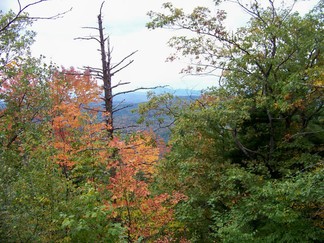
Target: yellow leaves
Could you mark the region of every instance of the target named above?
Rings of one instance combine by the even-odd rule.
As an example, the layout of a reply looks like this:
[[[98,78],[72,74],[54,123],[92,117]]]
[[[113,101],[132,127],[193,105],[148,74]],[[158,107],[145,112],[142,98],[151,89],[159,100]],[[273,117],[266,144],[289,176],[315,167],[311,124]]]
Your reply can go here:
[[[324,79],[318,79],[314,81],[313,85],[316,87],[318,87],[323,88],[324,86]]]
[[[285,101],[290,100],[291,100],[292,96],[290,93],[285,95],[284,96],[284,100],[287,100]]]
[[[309,81],[310,83],[313,87],[319,89],[317,88],[323,89],[324,87],[324,72],[323,65],[320,65],[320,66],[312,68],[313,69],[306,70],[306,74],[309,78]]]
[[[6,64],[5,67],[11,69],[11,68],[15,68],[19,66],[19,65],[16,60],[12,60],[12,61]]]

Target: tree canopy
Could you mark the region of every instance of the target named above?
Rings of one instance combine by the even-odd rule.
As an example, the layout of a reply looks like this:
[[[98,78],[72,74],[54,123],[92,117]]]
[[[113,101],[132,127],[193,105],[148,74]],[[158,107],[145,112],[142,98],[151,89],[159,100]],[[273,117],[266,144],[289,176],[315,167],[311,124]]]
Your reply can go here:
[[[173,131],[171,141],[172,150],[161,164],[160,178],[163,190],[178,188],[191,199],[179,207],[178,217],[185,224],[192,241],[207,242],[221,241],[232,242],[239,242],[317,241],[322,235],[322,191],[318,186],[322,180],[323,152],[323,38],[322,1],[309,13],[303,16],[293,11],[291,6],[276,6],[273,0],[264,4],[254,1],[250,4],[233,1],[250,15],[250,19],[246,26],[234,32],[227,31],[223,22],[227,14],[220,10],[215,13],[207,8],[198,7],[188,14],[168,3],[163,5],[168,13],[150,13],[152,21],[146,25],[150,28],[171,28],[189,31],[188,35],[173,37],[169,43],[176,51],[171,60],[183,56],[190,57],[193,63],[184,70],[189,73],[213,73],[220,76],[218,85],[205,92],[201,99],[187,107],[177,119]]]
[[[242,9],[251,17],[244,27],[229,31],[224,23],[227,13],[216,8],[224,1],[215,1],[216,11],[200,6],[188,13],[165,2],[163,13],[150,12],[151,21],[146,26],[151,29],[160,28],[182,29],[189,34],[173,37],[168,44],[176,49],[169,59],[189,57],[192,62],[183,70],[189,74],[212,74],[218,77],[218,83],[203,92],[199,98],[189,102],[170,94],[156,95],[151,92],[149,101],[139,107],[142,122],[170,128],[171,135],[167,145],[151,131],[139,131],[129,135],[116,134],[107,122],[112,115],[102,107],[101,96],[105,88],[99,85],[92,70],[59,67],[55,64],[46,64],[42,58],[31,57],[30,49],[36,35],[32,30],[33,18],[22,12],[0,13],[0,215],[0,241],[7,242],[279,242],[321,242],[323,238],[323,155],[324,151],[323,120],[323,52],[324,44],[322,0],[304,17],[294,11],[293,5],[289,6],[270,0],[263,2],[234,0],[232,5]]]

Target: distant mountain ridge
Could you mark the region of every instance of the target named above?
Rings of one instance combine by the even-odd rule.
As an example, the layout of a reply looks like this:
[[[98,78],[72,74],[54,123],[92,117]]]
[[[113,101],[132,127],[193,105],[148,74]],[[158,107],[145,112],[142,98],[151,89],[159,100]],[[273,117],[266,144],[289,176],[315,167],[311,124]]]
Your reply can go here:
[[[148,101],[147,94],[148,91],[135,91],[137,92],[128,93],[119,95],[114,97],[114,102],[119,102],[124,101],[127,103],[139,103],[146,102]],[[200,90],[180,89],[162,88],[158,88],[156,89],[152,89],[151,91],[157,94],[170,93],[176,96],[183,97],[192,97],[196,98],[200,96],[201,95],[201,91]]]
[[[117,105],[120,103],[126,108],[115,113],[114,118],[114,127],[119,128],[125,127],[124,132],[132,132],[142,130],[155,130],[157,135],[162,138],[167,142],[169,140],[170,130],[167,128],[158,128],[157,124],[153,124],[150,128],[146,127],[145,124],[138,124],[137,122],[141,116],[137,112],[133,112],[138,108],[139,104],[148,101],[147,95],[147,91],[136,91],[138,92],[128,93],[116,96],[114,99],[114,104]],[[199,98],[201,95],[201,91],[197,90],[181,89],[159,88],[151,90],[158,95],[166,93],[170,93],[182,99],[190,101]]]

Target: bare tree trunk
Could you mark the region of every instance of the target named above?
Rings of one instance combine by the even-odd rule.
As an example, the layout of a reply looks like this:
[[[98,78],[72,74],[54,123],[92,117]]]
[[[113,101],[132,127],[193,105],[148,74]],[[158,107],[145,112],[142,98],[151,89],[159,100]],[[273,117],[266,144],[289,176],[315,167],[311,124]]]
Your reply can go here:
[[[111,60],[111,50],[109,41],[109,37],[105,38],[104,36],[102,22],[102,11],[103,3],[102,3],[98,17],[98,26],[100,45],[101,58],[102,68],[102,76],[104,92],[104,98],[105,110],[107,113],[106,123],[107,125],[107,129],[109,137],[113,137],[112,136],[114,130],[113,119],[113,109],[112,82],[111,84],[112,79],[110,62]],[[108,51],[106,57],[105,42],[107,39],[107,45]]]

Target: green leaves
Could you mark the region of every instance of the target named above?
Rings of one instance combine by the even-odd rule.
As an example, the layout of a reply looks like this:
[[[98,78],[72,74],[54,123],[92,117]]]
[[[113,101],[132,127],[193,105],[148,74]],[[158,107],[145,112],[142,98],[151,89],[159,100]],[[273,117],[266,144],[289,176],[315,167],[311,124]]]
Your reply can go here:
[[[19,57],[22,57],[29,53],[30,45],[34,42],[35,32],[27,29],[27,28],[31,23],[31,21],[23,15],[11,24],[8,26],[7,24],[13,20],[16,16],[14,12],[10,11],[7,13],[0,13],[0,72],[3,67]]]
[[[151,22],[146,24],[147,27],[151,29],[160,28],[165,26],[172,25],[174,24],[176,20],[183,17],[184,13],[183,13],[182,9],[176,8],[173,7],[172,3],[168,2],[163,4],[163,8],[171,12],[171,13],[169,16],[164,14],[158,14],[151,11],[147,14],[154,20]]]
[[[226,14],[220,11],[213,15],[209,9],[199,7],[189,14],[182,13],[175,18],[175,8],[168,8],[170,15],[151,14],[155,27],[167,27],[189,31],[187,36],[173,37],[169,44],[177,51],[170,60],[174,60],[180,56],[191,57],[192,63],[183,71],[190,73],[222,74],[220,86],[205,92],[199,100],[182,109],[174,123],[170,145],[172,149],[160,167],[160,185],[163,190],[181,189],[183,193],[189,197],[188,201],[178,207],[177,217],[187,228],[187,234],[191,240],[207,242],[278,242],[315,241],[321,239],[321,227],[322,213],[321,194],[316,187],[322,167],[323,141],[320,137],[324,130],[318,126],[322,125],[323,103],[320,98],[323,94],[323,58],[317,54],[322,52],[324,38],[322,34],[323,22],[318,7],[304,17],[290,11],[289,6],[276,6],[272,0],[266,6],[255,1],[246,5],[236,0],[237,5],[247,12],[251,18],[247,25],[230,34],[224,28],[223,24]]]
[[[311,173],[300,173],[295,178],[291,178],[281,182],[271,181],[267,181],[260,186],[255,185],[251,187],[250,191],[251,195],[243,200],[233,208],[229,214],[229,222],[233,222],[219,229],[219,232],[222,236],[225,242],[234,242],[235,240],[243,240],[247,237],[254,241],[262,241],[273,242],[284,239],[287,241],[312,241],[321,237],[321,229],[317,227],[318,222],[309,220],[312,214],[319,212],[317,206],[320,199],[312,193],[319,193],[319,189],[315,186],[321,179],[318,177],[321,172],[314,171]]]
[[[88,183],[89,184],[82,185],[76,192],[75,196],[71,198],[68,203],[71,208],[60,214],[61,229],[67,232],[68,237],[70,241],[85,241],[92,242],[90,241],[111,242],[126,242],[123,237],[125,229],[118,223],[114,223],[110,222],[109,217],[111,217],[112,212],[108,210],[107,205],[103,205],[101,201],[103,196],[94,188],[92,184]]]

